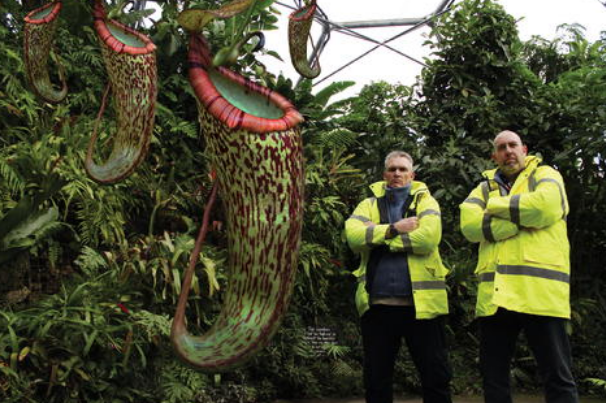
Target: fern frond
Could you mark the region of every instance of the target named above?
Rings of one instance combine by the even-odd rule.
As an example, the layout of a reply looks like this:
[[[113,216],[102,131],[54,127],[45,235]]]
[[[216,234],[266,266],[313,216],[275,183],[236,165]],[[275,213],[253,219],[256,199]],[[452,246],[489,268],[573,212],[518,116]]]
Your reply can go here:
[[[359,376],[358,371],[351,367],[345,360],[338,359],[333,362],[332,367],[332,371],[335,376],[339,378],[354,378]]]
[[[15,99],[19,99],[24,90],[23,86],[20,81],[16,76],[12,75],[6,75],[4,80],[4,85],[5,91],[11,98]]]
[[[0,176],[4,179],[3,184],[7,191],[13,194],[16,194],[20,193],[24,190],[26,185],[20,175],[3,159],[0,162]]]
[[[90,247],[86,246],[81,250],[80,254],[75,261],[75,264],[87,272],[95,272],[102,268],[107,267],[107,263],[104,257],[96,250]]]
[[[172,360],[162,366],[162,371],[158,380],[159,386],[159,390],[163,391],[162,401],[168,403],[176,403],[188,401],[193,401],[196,394],[203,390],[207,389],[210,383],[208,376],[188,367],[181,365],[178,361]]]
[[[48,243],[47,252],[48,259],[51,266],[51,267],[55,268],[57,265],[63,252],[63,249],[60,243],[54,240],[50,240]]]
[[[348,149],[357,144],[357,140],[358,134],[352,131],[343,128],[339,128],[323,133],[322,136],[319,136],[319,142],[322,147],[329,149],[334,149],[338,148],[343,149]]]
[[[133,317],[138,325],[144,329],[148,337],[148,340],[152,341],[156,335],[168,338],[170,334],[171,325],[171,321],[168,315],[160,315],[144,310],[139,310],[133,313]]]

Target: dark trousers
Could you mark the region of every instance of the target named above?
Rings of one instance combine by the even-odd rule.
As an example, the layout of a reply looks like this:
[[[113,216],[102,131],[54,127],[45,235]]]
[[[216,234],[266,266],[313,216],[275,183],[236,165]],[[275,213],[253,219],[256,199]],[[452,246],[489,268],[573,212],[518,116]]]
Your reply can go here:
[[[374,305],[361,317],[361,325],[364,353],[364,380],[367,403],[393,403],[393,377],[395,361],[403,337],[406,343],[414,363],[419,373],[422,385],[424,403],[451,403],[450,388],[450,382],[452,375],[446,348],[443,317],[426,320],[416,320],[413,307]]]
[[[510,387],[510,364],[515,348],[517,337],[522,329],[525,333],[529,346],[535,357],[545,390],[545,399],[547,403],[578,403],[578,396],[576,386],[571,370],[571,352],[568,337],[565,329],[566,319],[525,314],[499,308],[495,315],[478,319],[481,334],[480,349],[480,367],[483,379],[483,384],[486,403],[512,403]]]

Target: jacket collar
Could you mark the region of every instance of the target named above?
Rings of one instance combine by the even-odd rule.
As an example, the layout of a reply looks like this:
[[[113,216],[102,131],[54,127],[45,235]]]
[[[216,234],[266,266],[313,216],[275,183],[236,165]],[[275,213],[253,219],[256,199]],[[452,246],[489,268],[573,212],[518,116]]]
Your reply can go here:
[[[380,181],[374,183],[369,186],[374,196],[378,198],[385,196],[386,190],[386,181]],[[417,181],[412,181],[410,191],[410,195],[413,196],[417,193],[429,191],[427,187],[423,182]]]
[[[542,162],[541,158],[537,156],[526,156],[525,161],[525,168],[520,172],[520,176],[525,173],[528,174],[536,169],[538,165]],[[496,172],[497,172],[498,168],[494,168],[496,169],[492,169],[484,171],[482,175],[489,180],[494,180]]]

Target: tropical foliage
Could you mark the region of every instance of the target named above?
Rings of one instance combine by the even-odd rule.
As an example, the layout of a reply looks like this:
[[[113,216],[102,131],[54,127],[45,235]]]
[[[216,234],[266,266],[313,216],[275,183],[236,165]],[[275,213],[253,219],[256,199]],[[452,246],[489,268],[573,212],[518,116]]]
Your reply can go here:
[[[583,393],[604,393],[606,350],[606,300],[601,291],[606,285],[601,259],[606,255],[606,231],[599,216],[606,210],[606,41],[587,42],[581,26],[562,26],[559,39],[520,41],[515,22],[496,1],[463,0],[437,21],[427,42],[434,54],[414,87],[378,82],[364,88],[358,96],[333,103],[331,99],[353,83],[336,82],[315,94],[306,79],[296,86],[289,80],[266,73],[253,54],[242,55],[235,67],[291,98],[306,118],[303,128],[306,164],[305,218],[299,268],[293,301],[278,335],[251,363],[233,372],[213,376],[201,374],[176,361],[167,338],[182,278],[212,183],[202,134],[198,132],[195,100],[185,75],[187,38],[176,22],[181,1],[161,1],[162,15],[148,30],[158,47],[159,93],[151,153],[133,176],[116,185],[102,186],[87,178],[82,164],[107,80],[86,2],[65,0],[51,69],[63,64],[70,91],[66,102],[58,105],[40,103],[28,89],[22,57],[22,21],[25,13],[42,2],[7,0],[0,5],[0,400],[10,402],[268,402],[277,398],[361,395],[362,352],[353,300],[354,280],[349,273],[359,264],[341,237],[344,221],[366,192],[366,185],[381,176],[383,155],[395,148],[409,150],[416,160],[417,177],[428,184],[442,207],[444,234],[441,253],[452,272],[448,279],[452,307],[448,323],[455,393],[477,393],[480,387],[477,366],[477,330],[474,323],[474,251],[458,232],[458,206],[489,164],[490,140],[503,127],[519,131],[527,141],[532,153],[540,153],[546,162],[559,168],[565,179],[572,212],[568,220],[573,263],[571,332],[577,377]],[[213,228],[203,248],[188,307],[189,324],[200,332],[208,329],[217,313],[228,277],[223,213],[219,206],[213,213]],[[210,22],[206,32],[215,50],[236,43],[246,30],[275,29],[276,17],[269,1],[259,1],[247,22],[242,17]],[[535,390],[537,375],[530,352],[521,345],[511,370],[518,389]],[[397,392],[418,392],[419,382],[410,359],[403,350],[397,365]],[[131,24],[148,12],[123,13],[123,2],[112,4],[111,14]],[[334,337],[320,348],[309,341],[318,329],[330,329]],[[215,9],[222,1],[190,1],[188,5]],[[111,133],[113,118],[110,114],[101,120],[102,131]]]

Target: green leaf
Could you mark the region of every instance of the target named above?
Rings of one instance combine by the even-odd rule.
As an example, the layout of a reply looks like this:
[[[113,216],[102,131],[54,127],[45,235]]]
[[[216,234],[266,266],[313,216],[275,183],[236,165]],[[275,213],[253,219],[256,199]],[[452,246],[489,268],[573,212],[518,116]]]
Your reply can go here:
[[[86,333],[84,334],[85,342],[86,343],[82,353],[83,356],[87,356],[89,352],[99,333],[99,331],[98,330],[94,330],[91,334]]]
[[[269,50],[264,53],[275,58],[281,61],[285,61],[284,60],[277,52]]]
[[[332,83],[328,86],[317,93],[314,99],[315,103],[316,103],[322,106],[326,106],[330,98],[335,95],[356,84],[354,81],[340,81]]]
[[[22,222],[27,219],[33,207],[33,202],[31,198],[26,196],[27,197],[22,198],[16,206],[7,213],[4,216],[0,221],[0,242],[4,243],[3,238],[11,231]]]
[[[177,22],[186,30],[192,32],[202,32],[203,29],[215,16],[207,10],[197,9],[188,9],[179,14],[177,18]]]
[[[54,208],[49,208],[48,210],[35,213],[27,216],[12,229],[10,233],[6,234],[2,241],[4,245],[10,247],[10,245],[24,239],[35,236],[44,231],[43,230],[58,219],[58,211]]]

